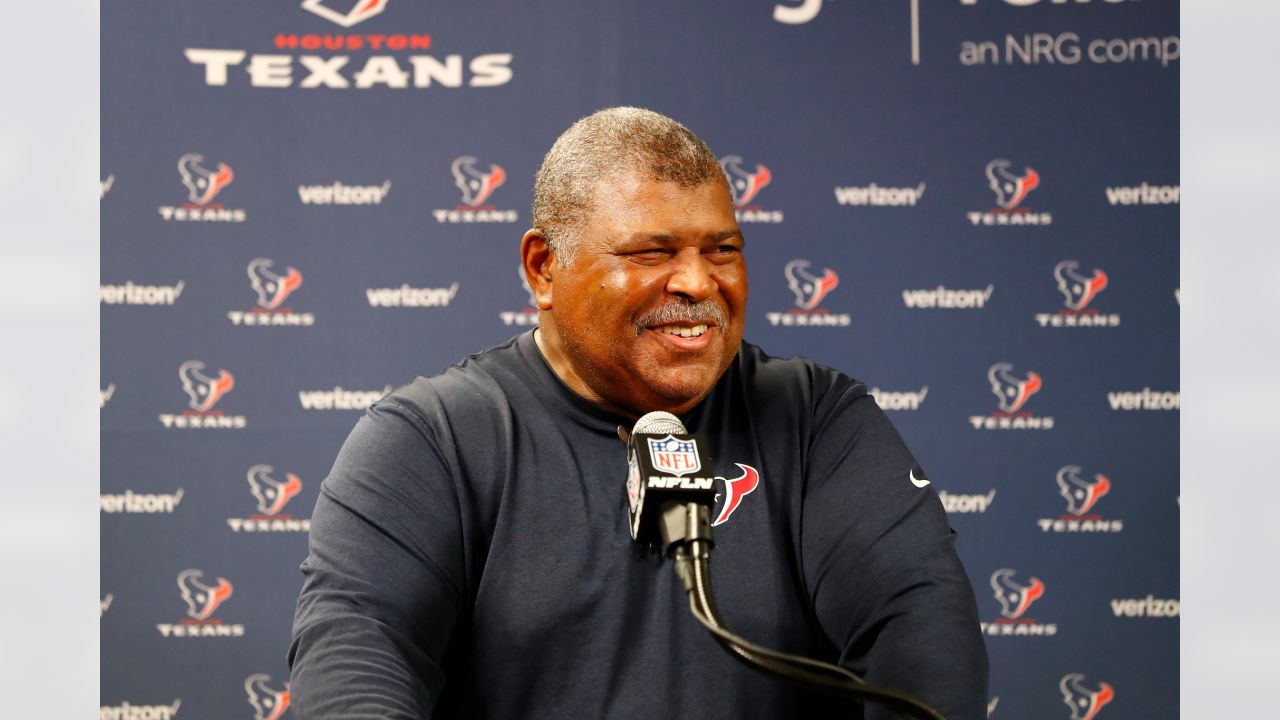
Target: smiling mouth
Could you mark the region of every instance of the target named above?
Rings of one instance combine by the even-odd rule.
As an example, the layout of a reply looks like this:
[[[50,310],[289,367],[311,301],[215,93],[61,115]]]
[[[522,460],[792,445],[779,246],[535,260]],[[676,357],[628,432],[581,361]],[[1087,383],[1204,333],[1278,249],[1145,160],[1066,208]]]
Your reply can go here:
[[[692,327],[684,327],[672,325],[648,328],[654,332],[673,335],[686,338],[700,337],[707,331],[709,326],[706,324],[700,324]]]

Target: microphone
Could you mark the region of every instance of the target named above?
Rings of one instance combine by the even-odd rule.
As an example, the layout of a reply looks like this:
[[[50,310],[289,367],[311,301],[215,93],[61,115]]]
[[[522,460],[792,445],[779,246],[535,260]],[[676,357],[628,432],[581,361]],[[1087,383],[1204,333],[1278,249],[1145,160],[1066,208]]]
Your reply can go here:
[[[945,720],[941,714],[910,694],[868,684],[860,676],[841,666],[764,648],[728,631],[717,610],[710,585],[711,509],[715,501],[714,477],[704,477],[703,467],[711,462],[704,436],[688,433],[681,420],[668,412],[654,411],[640,417],[629,434],[619,425],[618,434],[628,450],[628,477],[626,488],[629,505],[629,523],[632,540],[660,549],[664,556],[673,558],[673,566],[689,598],[691,613],[732,656],[754,669],[773,677],[861,700],[880,703],[923,720]]]
[[[711,463],[705,438],[696,434],[689,434],[681,421],[670,413],[658,411],[646,414],[637,421],[626,441],[628,450],[628,478],[626,486],[631,536],[634,541],[659,547],[666,555],[674,543],[696,538],[710,540],[709,514],[715,500],[714,477],[701,471]],[[696,503],[696,509],[688,510],[689,503]]]

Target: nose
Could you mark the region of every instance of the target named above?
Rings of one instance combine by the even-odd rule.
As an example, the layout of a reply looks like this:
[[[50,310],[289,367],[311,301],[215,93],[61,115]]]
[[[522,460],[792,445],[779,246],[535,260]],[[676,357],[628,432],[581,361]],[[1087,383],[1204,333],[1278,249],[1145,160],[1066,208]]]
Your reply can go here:
[[[666,284],[666,291],[672,294],[684,296],[694,301],[699,301],[707,298],[714,294],[718,286],[711,272],[711,264],[702,255],[698,248],[689,247],[680,249],[668,264],[672,269]]]

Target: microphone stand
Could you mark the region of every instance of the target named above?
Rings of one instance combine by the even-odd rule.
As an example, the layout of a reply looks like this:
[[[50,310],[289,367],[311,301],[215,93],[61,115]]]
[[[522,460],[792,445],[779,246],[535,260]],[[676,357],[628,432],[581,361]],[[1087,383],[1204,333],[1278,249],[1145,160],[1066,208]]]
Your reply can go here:
[[[692,614],[732,656],[753,669],[786,681],[820,689],[832,694],[853,697],[860,701],[880,703],[920,720],[946,720],[942,714],[922,701],[907,693],[866,683],[856,674],[840,666],[773,650],[752,643],[728,631],[718,613],[711,588],[709,566],[712,543],[709,506],[692,502],[682,504],[672,502],[662,507],[659,525],[663,547],[674,560],[675,569],[689,597]]]

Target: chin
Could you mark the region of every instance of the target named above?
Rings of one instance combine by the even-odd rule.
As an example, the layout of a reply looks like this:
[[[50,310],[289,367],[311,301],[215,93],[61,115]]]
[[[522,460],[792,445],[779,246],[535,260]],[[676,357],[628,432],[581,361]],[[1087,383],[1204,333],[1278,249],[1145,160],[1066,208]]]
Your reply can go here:
[[[684,380],[667,377],[662,381],[650,383],[651,394],[660,405],[650,409],[677,413],[689,410],[708,394],[715,383],[717,377],[701,377]]]

